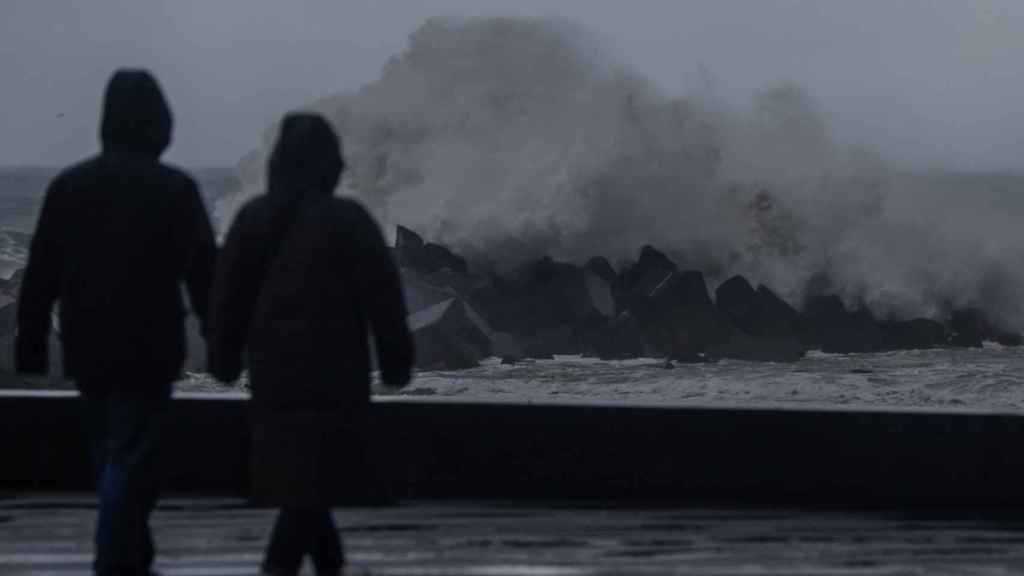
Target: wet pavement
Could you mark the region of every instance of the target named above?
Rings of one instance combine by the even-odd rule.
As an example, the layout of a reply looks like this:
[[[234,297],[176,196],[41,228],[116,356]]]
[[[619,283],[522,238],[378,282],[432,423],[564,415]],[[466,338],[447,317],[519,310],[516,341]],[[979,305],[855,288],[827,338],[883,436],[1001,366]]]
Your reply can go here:
[[[726,506],[632,506],[610,503],[451,501],[412,501],[389,507],[337,509],[336,515],[351,562],[364,573],[380,575],[514,575],[823,574],[861,575],[926,574],[972,574],[995,575],[1024,573],[1024,512],[951,511],[746,509]],[[274,512],[248,507],[240,500],[167,498],[152,521],[159,548],[158,571],[166,576],[255,575]],[[89,496],[50,495],[0,495],[0,575],[88,575],[92,526],[97,510]]]

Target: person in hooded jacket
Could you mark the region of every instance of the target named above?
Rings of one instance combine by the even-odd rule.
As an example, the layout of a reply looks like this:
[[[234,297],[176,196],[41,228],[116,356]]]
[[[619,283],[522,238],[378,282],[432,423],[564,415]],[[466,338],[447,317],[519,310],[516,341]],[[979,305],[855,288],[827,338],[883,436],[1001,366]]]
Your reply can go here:
[[[208,357],[213,375],[227,383],[239,379],[245,355],[251,392],[252,486],[254,499],[280,508],[262,563],[265,574],[296,575],[306,554],[311,555],[317,574],[341,574],[345,564],[343,549],[329,508],[345,500],[346,477],[361,472],[352,468],[365,465],[357,453],[370,401],[371,341],[384,386],[401,387],[409,382],[414,353],[399,276],[378,225],[358,202],[332,195],[344,167],[340,141],[328,123],[319,115],[296,113],[285,116],[268,167],[268,192],[243,205],[229,229],[216,270],[212,298]]]
[[[49,364],[47,346],[53,308],[59,304],[59,330],[63,351],[64,376],[80,389],[95,468],[100,506],[96,529],[94,568],[97,574],[149,574],[155,552],[147,520],[158,497],[157,451],[174,381],[180,377],[186,352],[182,284],[186,287],[192,310],[205,326],[208,296],[217,248],[208,216],[194,179],[159,160],[171,141],[172,115],[158,83],[147,71],[119,70],[111,77],[106,90],[101,125],[102,153],[61,172],[48,187],[31,244],[17,311],[16,368],[23,374],[46,374]]]

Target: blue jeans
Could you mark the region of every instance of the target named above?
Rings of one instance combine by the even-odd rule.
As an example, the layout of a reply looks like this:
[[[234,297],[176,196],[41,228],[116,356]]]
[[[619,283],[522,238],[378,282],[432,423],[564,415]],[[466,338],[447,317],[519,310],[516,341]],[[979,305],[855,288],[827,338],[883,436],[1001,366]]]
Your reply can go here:
[[[170,401],[170,386],[165,391],[145,397],[129,397],[116,393],[100,395],[83,394],[84,414],[90,440],[99,501],[99,513],[95,532],[94,569],[97,575],[148,575],[156,553],[149,526],[149,517],[156,504],[159,494],[158,451]]]

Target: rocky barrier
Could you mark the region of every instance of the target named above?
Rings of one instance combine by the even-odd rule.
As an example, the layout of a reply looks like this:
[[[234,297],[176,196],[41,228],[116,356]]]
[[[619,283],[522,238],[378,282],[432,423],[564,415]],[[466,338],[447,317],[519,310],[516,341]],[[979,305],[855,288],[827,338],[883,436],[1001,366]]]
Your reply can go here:
[[[564,355],[580,355],[609,360],[648,357],[680,362],[713,362],[720,359],[773,362],[796,362],[810,350],[837,353],[863,353],[950,347],[981,347],[986,340],[1009,346],[1021,345],[1021,335],[998,327],[997,319],[986,318],[980,308],[947,308],[939,317],[907,319],[878,318],[864,305],[851,306],[828,288],[827,280],[816,279],[798,308],[778,296],[769,286],[753,285],[741,275],[729,278],[710,291],[703,271],[682,269],[665,254],[650,246],[643,247],[637,259],[615,269],[607,259],[597,256],[580,266],[545,258],[509,274],[475,272],[466,259],[444,246],[426,241],[410,229],[398,226],[393,254],[401,272],[409,315],[418,351],[418,369],[449,370],[476,367],[482,359],[496,355],[508,363]],[[22,275],[22,270],[0,283],[0,374],[11,374],[16,301]],[[189,356],[185,370],[200,373],[206,368],[197,323],[190,317],[188,324]],[[60,388],[60,353],[51,353],[51,386]],[[59,350],[59,337],[51,335],[51,350]]]
[[[399,226],[394,254],[400,266],[422,369],[450,369],[472,367],[492,354],[510,363],[525,358],[549,358],[557,354],[590,356],[608,360],[642,357],[664,358],[682,362],[712,362],[718,359],[778,362],[798,361],[809,349],[841,354],[950,347],[980,347],[985,340],[1015,347],[1021,343],[1021,335],[1001,329],[977,308],[948,309],[938,318],[894,319],[877,317],[865,306],[850,306],[817,279],[798,309],[764,285],[754,286],[743,276],[732,276],[710,292],[703,271],[683,269],[656,248],[644,246],[637,260],[615,269],[608,260],[597,256],[581,267],[544,258],[511,274],[474,274],[466,260],[443,246],[426,242],[411,230]]]

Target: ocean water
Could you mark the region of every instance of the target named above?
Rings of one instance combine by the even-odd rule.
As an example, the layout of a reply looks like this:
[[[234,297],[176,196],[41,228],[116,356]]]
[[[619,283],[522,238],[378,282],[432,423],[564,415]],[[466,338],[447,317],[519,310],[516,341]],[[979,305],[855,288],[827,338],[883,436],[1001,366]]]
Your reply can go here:
[[[782,364],[727,361],[711,364],[674,364],[670,369],[662,359],[605,361],[575,356],[557,356],[552,360],[529,361],[504,366],[498,358],[488,359],[475,369],[442,372],[418,371],[409,387],[396,393],[375,386],[377,395],[432,398],[442,400],[523,403],[591,403],[638,406],[689,406],[778,408],[938,409],[996,412],[1019,412],[1024,409],[1024,348],[1005,348],[991,343],[980,349],[937,350],[847,355],[812,353],[798,363]],[[179,391],[217,393],[244,392],[246,385],[223,386],[203,374],[193,374],[178,385]]]
[[[503,366],[497,358],[486,360],[479,368],[453,372],[418,372],[411,386],[397,394],[402,396],[475,401],[544,403],[561,402],[592,402],[635,405],[686,405],[764,407],[788,406],[865,408],[931,408],[1012,411],[1024,410],[1024,348],[1005,348],[993,344],[977,350],[937,350],[858,355],[830,355],[815,353],[792,365],[730,361],[698,365],[678,364],[669,368],[658,358],[608,362],[570,356]],[[49,169],[24,168],[0,170],[0,277],[4,277],[23,265],[45,187],[56,171]],[[232,169],[209,169],[196,172],[204,197],[210,206],[241,188]],[[202,374],[192,374],[177,385],[180,391],[229,393],[243,390],[243,386],[223,387]]]
[[[571,356],[515,365],[502,365],[496,358],[486,362],[478,369],[456,372],[419,372],[412,386],[402,394],[493,401],[530,402],[594,402],[636,405],[675,405],[773,407],[783,406],[830,407],[940,408],[1009,411],[1024,410],[1024,350],[991,345],[979,350],[938,350],[850,355],[812,353],[799,363],[781,364],[728,361],[711,364],[679,364],[667,369],[663,360],[649,359],[609,362]]]
[[[14,168],[0,168],[0,278],[6,278],[23,265],[27,256],[29,244],[47,186],[57,173],[57,169],[45,167],[18,167]],[[196,179],[208,207],[212,209],[220,199],[237,193],[242,187],[234,168],[201,168],[191,172]]]

